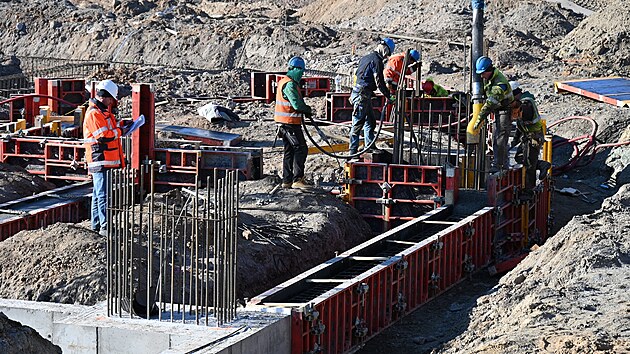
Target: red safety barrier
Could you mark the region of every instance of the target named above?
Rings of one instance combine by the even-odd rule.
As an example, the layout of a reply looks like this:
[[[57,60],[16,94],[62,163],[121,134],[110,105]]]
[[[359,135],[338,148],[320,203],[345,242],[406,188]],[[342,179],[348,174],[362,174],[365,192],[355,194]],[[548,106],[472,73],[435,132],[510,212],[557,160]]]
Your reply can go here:
[[[420,166],[377,163],[354,162],[346,164],[346,183],[345,188],[348,202],[358,210],[375,231],[385,231],[423,214],[436,207],[444,204],[444,183],[441,166]]]
[[[300,309],[294,309],[291,314],[292,337],[291,342],[291,352],[297,354],[322,352],[327,353],[347,353],[356,351],[367,341],[404,316],[459,282],[472,272],[487,265],[492,257],[492,208],[484,208],[473,215],[401,252],[354,278],[335,285],[333,289],[314,299]]]

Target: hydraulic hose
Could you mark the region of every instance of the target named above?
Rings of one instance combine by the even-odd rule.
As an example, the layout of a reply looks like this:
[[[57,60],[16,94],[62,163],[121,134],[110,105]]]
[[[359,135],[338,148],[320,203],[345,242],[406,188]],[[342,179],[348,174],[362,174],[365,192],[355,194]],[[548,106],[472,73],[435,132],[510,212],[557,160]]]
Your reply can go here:
[[[382,106],[379,124],[373,140],[366,146],[361,150],[354,154],[344,155],[339,155],[332,152],[328,152],[317,143],[313,138],[306,127],[305,121],[303,118],[302,122],[305,132],[305,134],[314,146],[323,153],[328,156],[338,159],[349,159],[357,157],[364,153],[370,149],[374,146],[380,134],[383,125],[384,119],[387,113],[387,103]],[[315,128],[321,136],[325,136],[314,120],[310,115],[309,119],[311,123]],[[327,140],[327,139],[323,139],[330,145]]]
[[[583,167],[591,163],[594,159],[598,151],[602,149],[630,145],[630,140],[624,142],[603,144],[597,145],[596,137],[598,126],[595,120],[589,117],[583,116],[570,116],[550,124],[547,128],[552,128],[568,121],[581,120],[591,123],[590,133],[572,138],[560,138],[555,140],[552,144],[554,150],[565,145],[572,145],[573,154],[565,164],[553,168],[552,175],[558,175],[578,167]]]

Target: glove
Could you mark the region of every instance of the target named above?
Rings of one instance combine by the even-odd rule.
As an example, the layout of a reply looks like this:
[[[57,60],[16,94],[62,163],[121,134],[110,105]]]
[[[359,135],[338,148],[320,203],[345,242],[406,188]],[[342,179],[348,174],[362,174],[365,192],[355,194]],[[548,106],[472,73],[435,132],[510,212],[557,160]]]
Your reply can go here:
[[[313,113],[311,112],[307,112],[309,113],[304,113],[304,115],[305,117],[310,119],[311,117],[312,119]]]
[[[391,95],[388,99],[388,104],[393,104],[396,102],[396,98],[395,95]]]

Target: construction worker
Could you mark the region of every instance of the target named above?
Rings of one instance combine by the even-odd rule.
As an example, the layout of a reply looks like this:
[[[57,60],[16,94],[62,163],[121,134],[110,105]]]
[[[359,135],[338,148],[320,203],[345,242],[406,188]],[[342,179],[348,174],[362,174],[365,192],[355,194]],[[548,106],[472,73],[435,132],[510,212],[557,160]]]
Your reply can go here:
[[[515,136],[510,147],[518,147],[515,158],[516,162],[523,164],[526,168],[525,177],[525,187],[522,199],[530,200],[533,196],[533,190],[536,185],[536,170],[540,171],[539,176],[539,180],[544,180],[547,176],[551,165],[549,162],[539,159],[541,148],[544,142],[544,133],[540,115],[533,95],[528,92],[523,92],[519,83],[515,81],[509,82],[514,98],[512,116],[516,123],[517,128]]]
[[[374,140],[374,133],[376,122],[371,100],[375,90],[379,90],[387,99],[389,103],[395,102],[395,96],[390,94],[389,90],[385,82],[383,74],[384,68],[383,61],[390,56],[395,47],[394,41],[389,38],[384,38],[373,51],[360,59],[358,67],[354,76],[354,81],[350,101],[353,105],[352,124],[349,147],[351,155],[358,153],[360,134],[361,130],[364,129],[364,143],[366,147]]]
[[[103,235],[107,235],[107,219],[106,215],[107,201],[107,171],[110,169],[124,167],[124,161],[120,137],[127,131],[122,122],[118,123],[110,109],[117,103],[118,87],[112,80],[106,80],[99,83],[96,88],[95,98],[89,100],[89,106],[86,112],[83,125],[83,132],[86,149],[86,156],[88,172],[92,177],[93,187],[91,211],[91,228]]]
[[[422,84],[422,89],[424,93],[425,96],[434,97],[448,97],[450,93],[446,89],[439,85],[435,83],[433,79],[429,77]]]
[[[486,82],[484,89],[486,100],[480,111],[478,118],[473,127],[476,131],[485,122],[489,114],[494,113],[495,123],[493,134],[493,148],[494,158],[490,169],[490,173],[494,173],[509,168],[508,155],[508,140],[511,127],[511,110],[510,106],[514,99],[509,83],[504,74],[494,67],[491,59],[485,56],[481,56],[476,62],[476,73],[481,75]]]
[[[403,66],[406,53],[401,53],[390,56],[384,69],[384,76],[386,84],[391,92],[395,93],[403,70]],[[414,49],[410,50],[410,58],[405,75],[411,75],[416,70],[420,60],[420,52]]]
[[[307,189],[311,187],[304,182],[304,172],[308,149],[302,129],[301,125],[304,116],[310,117],[312,113],[312,108],[305,103],[299,89],[299,83],[304,73],[305,67],[305,60],[298,56],[290,58],[288,64],[289,68],[286,76],[279,81],[277,87],[274,121],[278,124],[278,136],[282,138],[284,148],[282,186],[284,188]]]

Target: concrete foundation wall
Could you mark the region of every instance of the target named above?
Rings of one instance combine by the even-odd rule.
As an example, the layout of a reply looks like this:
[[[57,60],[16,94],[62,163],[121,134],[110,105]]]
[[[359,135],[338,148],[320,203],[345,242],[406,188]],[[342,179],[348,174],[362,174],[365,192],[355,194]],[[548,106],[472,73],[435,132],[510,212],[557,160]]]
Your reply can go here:
[[[10,318],[34,329],[43,337],[62,348],[64,353],[90,354],[157,353],[183,353],[197,349],[201,352],[208,353],[235,354],[289,354],[291,343],[290,316],[273,318],[264,325],[241,326],[242,330],[237,331],[238,326],[223,328],[216,328],[192,325],[124,318],[109,318],[102,313],[102,309],[78,305],[67,305],[38,302],[0,299],[0,310]]]

